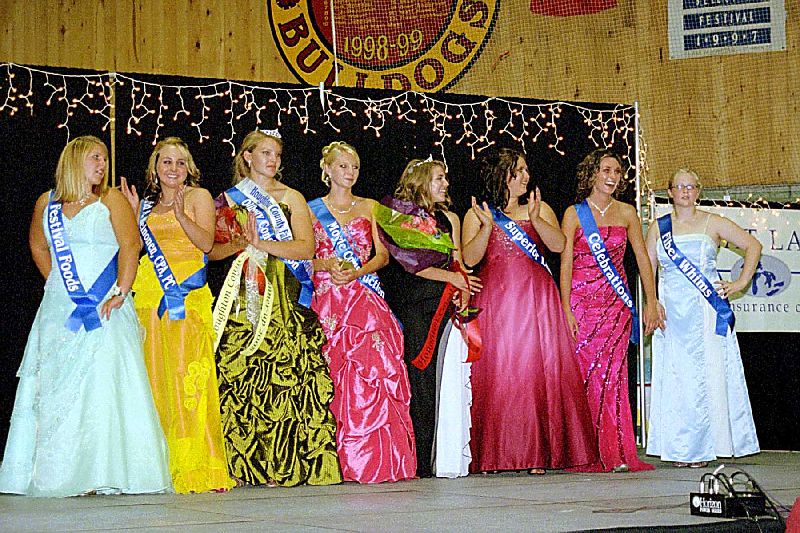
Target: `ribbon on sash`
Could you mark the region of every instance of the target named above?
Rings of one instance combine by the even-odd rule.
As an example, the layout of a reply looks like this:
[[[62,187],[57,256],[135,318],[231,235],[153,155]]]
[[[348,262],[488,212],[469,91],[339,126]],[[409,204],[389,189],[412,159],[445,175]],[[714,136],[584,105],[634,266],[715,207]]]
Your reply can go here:
[[[320,197],[309,202],[309,206],[314,214],[321,224],[332,243],[335,255],[342,260],[348,261],[353,264],[355,269],[360,269],[362,265],[357,255],[352,248],[343,230],[338,222],[326,206]],[[357,278],[360,283],[382,298],[384,298],[384,292],[381,286],[379,277],[373,272]]]
[[[267,193],[261,190],[255,182],[247,178],[225,192],[234,203],[244,207],[256,216],[257,230],[261,240],[286,241],[293,239],[290,225],[279,204]],[[279,258],[302,285],[298,302],[305,307],[310,307],[314,288],[310,273],[311,269],[309,260],[295,260],[283,258]]]
[[[117,271],[118,251],[97,278],[87,293],[84,288],[78,274],[76,265],[64,227],[62,209],[62,204],[53,200],[54,192],[51,192],[47,210],[47,225],[56,258],[56,266],[70,298],[76,306],[65,322],[65,327],[75,334],[83,326],[87,332],[103,326],[96,308],[115,283]]]
[[[161,299],[157,311],[159,318],[169,309],[169,320],[180,320],[185,319],[185,298],[191,290],[199,289],[206,284],[206,274],[207,258],[204,254],[204,266],[193,274],[182,283],[178,283],[154,235],[146,222],[154,206],[153,202],[149,200],[143,200],[141,204],[140,213],[138,224],[141,238],[158,280],[164,294]]]
[[[632,316],[632,325],[630,338],[632,343],[639,344],[639,335],[638,314],[632,297],[624,281],[617,271],[602,239],[590,208],[586,200],[574,206],[580,223],[584,231],[589,248],[599,268],[616,294],[630,311]]]
[[[419,353],[410,363],[421,370],[425,370],[430,363],[436,346],[440,325],[452,301],[452,296],[460,290],[451,284],[447,283],[440,299],[429,329],[428,334],[422,348]],[[456,326],[460,329],[468,347],[468,353],[467,362],[473,362],[479,359],[482,344],[477,319],[469,322],[457,321]],[[467,279],[467,274],[461,267],[460,263],[454,262],[452,268]]]
[[[729,327],[733,331],[735,323],[735,317],[728,301],[720,297],[714,289],[712,284],[704,275],[697,266],[690,261],[675,245],[673,240],[671,215],[667,214],[657,219],[661,242],[668,257],[701,294],[717,313],[715,332],[719,336],[726,336]]]
[[[247,246],[234,261],[227,275],[214,306],[212,317],[213,328],[215,333],[214,344],[214,351],[216,352],[221,341],[225,326],[229,318],[234,300],[238,298],[243,266],[248,259],[257,262],[256,254],[250,254],[251,246]],[[260,346],[266,334],[271,318],[271,314],[274,298],[274,290],[270,282],[266,279],[261,308],[253,335],[248,343],[241,351],[241,355],[245,357],[253,354]]]
[[[552,277],[552,273],[546,262],[544,257],[539,251],[537,245],[530,237],[515,221],[511,219],[498,209],[492,206],[489,207],[497,224],[504,233],[511,239],[512,243],[527,255],[530,259],[544,267]]]

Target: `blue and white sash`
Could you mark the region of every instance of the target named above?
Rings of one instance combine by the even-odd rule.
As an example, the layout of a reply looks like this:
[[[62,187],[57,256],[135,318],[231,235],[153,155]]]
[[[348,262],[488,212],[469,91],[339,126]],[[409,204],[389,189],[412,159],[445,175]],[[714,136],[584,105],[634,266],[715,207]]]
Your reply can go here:
[[[237,204],[244,207],[256,216],[257,230],[261,240],[284,241],[292,240],[291,227],[279,204],[267,193],[259,189],[256,183],[247,178],[225,192],[229,198]],[[313,293],[313,284],[310,273],[311,269],[310,261],[279,258],[302,285],[298,302],[305,307],[310,307]]]
[[[59,273],[70,298],[77,307],[69,316],[65,324],[66,328],[75,333],[83,326],[87,332],[103,326],[96,308],[115,283],[117,272],[118,251],[100,274],[88,292],[84,288],[78,274],[74,258],[63,223],[62,204],[53,200],[54,192],[51,192],[47,210],[47,221],[48,229],[56,259],[56,267]]]
[[[735,323],[735,317],[728,301],[720,297],[714,289],[713,284],[704,275],[697,266],[690,261],[675,245],[673,241],[671,214],[667,214],[657,219],[661,242],[668,257],[697,289],[717,313],[715,333],[721,336],[726,336],[729,327],[732,331]]]
[[[353,264],[355,269],[360,269],[362,265],[357,255],[352,248],[343,230],[338,222],[326,206],[321,198],[318,198],[309,202],[309,206],[331,240],[334,250],[335,255],[342,260],[348,261]],[[381,286],[378,276],[373,272],[359,277],[358,281],[363,285],[374,292],[383,299],[384,297],[384,292]]]
[[[139,231],[147,254],[155,271],[160,285],[164,294],[159,302],[158,313],[159,319],[169,309],[169,320],[180,320],[185,319],[185,298],[191,290],[202,288],[206,283],[206,274],[207,258],[204,253],[204,266],[194,273],[182,283],[178,283],[155,237],[146,222],[155,202],[148,200],[142,200],[139,219]]]
[[[549,267],[546,262],[544,257],[540,252],[537,245],[521,227],[513,220],[508,217],[501,211],[491,205],[490,209],[497,224],[504,233],[510,238],[512,242],[532,260],[542,266],[552,275]]]
[[[639,339],[639,333],[638,314],[632,297],[624,281],[619,275],[607,250],[599,231],[588,203],[584,201],[574,206],[588,243],[591,252],[599,268],[615,292],[632,314],[631,342],[638,345]]]

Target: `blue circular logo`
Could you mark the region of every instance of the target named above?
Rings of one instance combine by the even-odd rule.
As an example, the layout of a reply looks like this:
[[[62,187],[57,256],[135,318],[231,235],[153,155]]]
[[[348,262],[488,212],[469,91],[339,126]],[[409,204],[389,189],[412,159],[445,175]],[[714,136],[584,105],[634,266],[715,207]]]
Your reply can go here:
[[[762,255],[760,259],[750,287],[745,294],[757,297],[766,298],[778,295],[787,289],[791,282],[791,272],[788,266],[782,261],[774,256],[766,255]],[[740,276],[743,266],[743,258],[739,258],[732,267],[731,272],[731,278],[735,280]]]

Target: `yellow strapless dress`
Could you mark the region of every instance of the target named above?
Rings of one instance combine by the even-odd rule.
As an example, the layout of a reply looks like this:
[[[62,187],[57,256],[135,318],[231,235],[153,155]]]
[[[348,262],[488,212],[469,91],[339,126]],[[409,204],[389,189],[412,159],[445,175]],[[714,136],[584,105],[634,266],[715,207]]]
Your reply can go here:
[[[160,319],[157,311],[163,292],[149,257],[145,254],[141,259],[133,288],[135,307],[140,321],[146,331],[144,346],[145,359],[155,402],[170,451],[170,470],[175,490],[179,493],[204,492],[215,489],[231,489],[235,484],[228,473],[222,436],[217,375],[213,349],[212,308],[212,295],[207,285],[192,291],[185,298],[186,319],[171,321],[167,310]],[[176,279],[180,284],[204,266],[203,253],[193,245],[171,211],[162,214],[150,213],[148,224],[164,254]]]

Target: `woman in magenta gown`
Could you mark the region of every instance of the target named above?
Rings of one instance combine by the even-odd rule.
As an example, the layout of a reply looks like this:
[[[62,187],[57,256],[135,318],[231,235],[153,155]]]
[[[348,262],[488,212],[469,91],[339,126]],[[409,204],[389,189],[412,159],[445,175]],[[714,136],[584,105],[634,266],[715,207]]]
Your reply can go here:
[[[579,369],[574,357],[574,342],[560,305],[558,290],[548,268],[536,260],[546,247],[556,253],[563,248],[565,240],[552,209],[540,199],[538,188],[528,196],[529,171],[522,153],[509,149],[502,149],[489,155],[482,163],[483,199],[487,201],[480,207],[473,198],[473,208],[465,215],[462,241],[464,245],[463,257],[466,265],[477,265],[483,288],[472,304],[481,309],[478,320],[482,341],[481,357],[472,365],[472,430],[471,435],[472,471],[527,470],[532,474],[543,474],[546,469],[558,469],[591,463],[597,460],[595,437]],[[537,246],[531,257],[518,247],[506,231],[521,237],[522,233]]]
[[[560,283],[563,309],[577,342],[576,352],[597,437],[597,446],[600,456],[599,462],[576,470],[585,471],[632,471],[651,470],[653,466],[638,459],[628,394],[627,352],[632,327],[637,327],[631,312],[604,275],[590,249],[585,230],[579,219],[578,209],[590,209],[607,254],[623,283],[627,284],[623,263],[626,245],[630,241],[638,266],[647,302],[644,312],[645,331],[648,335],[658,324],[654,279],[644,243],[640,221],[633,206],[613,199],[623,176],[622,162],[618,156],[608,150],[596,150],[587,156],[578,167],[577,205],[568,207],[561,226],[567,240],[562,254]]]
[[[355,149],[346,143],[334,142],[323,149],[322,180],[331,187],[328,195],[311,202],[316,247],[314,263],[315,292],[311,307],[318,313],[328,341],[323,348],[334,384],[334,397],[330,407],[337,421],[337,449],[344,480],[371,483],[414,478],[417,466],[413,427],[409,412],[410,386],[403,358],[403,335],[399,324],[381,295],[382,289],[374,272],[388,263],[388,253],[379,240],[372,212],[375,201],[352,195],[352,188],[359,174],[359,159]],[[335,253],[332,237],[339,243],[340,254]],[[345,243],[356,258],[342,251]]]

